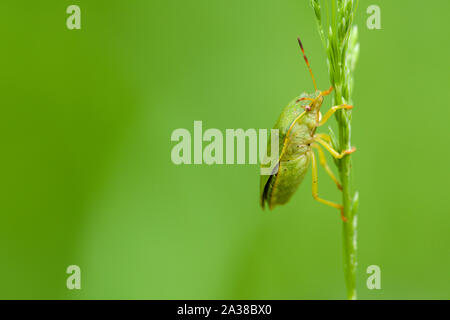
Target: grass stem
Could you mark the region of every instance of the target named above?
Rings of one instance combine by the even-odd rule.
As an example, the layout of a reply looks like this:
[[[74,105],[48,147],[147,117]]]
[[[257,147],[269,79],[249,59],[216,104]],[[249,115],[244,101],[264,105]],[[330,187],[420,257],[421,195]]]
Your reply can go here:
[[[351,95],[353,88],[353,73],[359,53],[359,48],[357,27],[352,25],[357,5],[354,0],[332,0],[330,21],[323,23],[322,18],[320,0],[311,0],[320,36],[327,52],[328,67],[331,84],[334,88],[333,105],[352,104]],[[343,238],[344,270],[348,299],[356,299],[356,274],[357,260],[356,256],[357,242],[357,212],[359,200],[358,192],[354,192],[351,184],[352,178],[352,171],[351,154],[335,162],[338,169],[342,187],[342,200],[344,215],[348,221],[343,223]],[[338,125],[338,137],[330,130],[330,134],[333,139],[333,146],[341,152],[352,148],[351,141],[351,130],[352,110],[339,110],[335,115]],[[328,30],[327,35],[324,30]]]

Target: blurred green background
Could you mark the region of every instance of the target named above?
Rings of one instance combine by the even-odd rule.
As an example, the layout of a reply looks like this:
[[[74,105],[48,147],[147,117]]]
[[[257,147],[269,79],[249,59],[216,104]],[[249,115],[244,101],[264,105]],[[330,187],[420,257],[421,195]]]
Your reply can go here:
[[[193,120],[203,120],[203,128],[271,128],[284,105],[301,92],[313,88],[295,39],[301,35],[320,88],[329,88],[325,54],[318,35],[308,0],[263,1],[219,0],[166,1],[19,1],[5,0],[0,3],[1,137],[2,141],[0,211],[0,298],[110,299],[345,299],[342,259],[342,225],[337,212],[312,200],[310,173],[290,203],[271,212],[259,209],[259,170],[257,165],[174,165],[170,159],[172,131],[178,128],[193,129]],[[450,213],[448,200],[450,146],[448,124],[450,114],[448,16],[450,1],[433,1],[433,5],[420,1],[360,0],[357,20],[360,30],[361,53],[355,77],[353,140],[358,149],[354,156],[354,184],[360,193],[358,294],[362,299],[450,299]],[[82,290],[67,290],[65,268],[73,263],[81,267]],[[82,30],[66,29],[66,8],[73,3],[81,7]],[[381,7],[382,30],[368,30],[366,8],[373,3]],[[373,264],[381,266],[381,290],[366,289],[366,268]],[[337,202],[341,195],[321,170],[320,195]],[[331,107],[328,99],[323,109]]]

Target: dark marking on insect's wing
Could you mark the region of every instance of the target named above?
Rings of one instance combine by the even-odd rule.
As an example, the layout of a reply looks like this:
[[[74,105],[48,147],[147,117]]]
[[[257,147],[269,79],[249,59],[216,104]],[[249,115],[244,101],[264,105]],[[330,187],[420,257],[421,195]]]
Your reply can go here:
[[[266,184],[265,184],[261,195],[260,204],[263,210],[265,209],[265,203],[268,199],[267,198],[268,192],[270,181],[272,178],[272,176],[270,176]]]
[[[260,203],[262,208],[265,209],[265,202],[267,201],[269,204],[269,209],[270,207],[270,199],[272,195],[272,190],[274,180],[278,173],[279,161],[274,168],[272,172],[274,174],[270,175],[262,176],[261,179],[261,194]]]

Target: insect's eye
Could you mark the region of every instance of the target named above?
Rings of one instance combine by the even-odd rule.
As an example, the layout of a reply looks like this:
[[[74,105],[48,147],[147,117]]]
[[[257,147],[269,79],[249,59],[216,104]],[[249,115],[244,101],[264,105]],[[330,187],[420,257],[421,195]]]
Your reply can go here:
[[[310,105],[306,105],[305,108],[306,111],[310,111],[311,110],[311,106]]]

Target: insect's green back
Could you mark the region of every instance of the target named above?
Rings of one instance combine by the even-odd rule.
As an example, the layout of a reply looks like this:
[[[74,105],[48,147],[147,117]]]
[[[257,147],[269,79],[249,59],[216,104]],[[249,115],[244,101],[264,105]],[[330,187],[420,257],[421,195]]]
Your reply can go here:
[[[266,202],[271,210],[275,205],[285,204],[295,192],[302,181],[306,173],[309,166],[311,149],[310,145],[316,126],[320,106],[322,99],[318,99],[317,104],[309,111],[305,111],[304,105],[310,105],[311,101],[305,101],[297,102],[298,98],[309,97],[314,99],[318,96],[319,92],[311,95],[303,94],[290,102],[284,109],[274,127],[279,130],[279,149],[280,155],[278,163],[276,167],[277,171],[270,175],[261,175],[260,182],[260,189],[261,205],[264,209]],[[270,154],[271,141],[268,142],[268,154]]]

